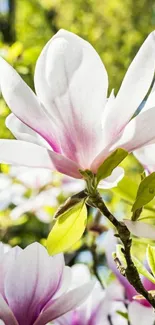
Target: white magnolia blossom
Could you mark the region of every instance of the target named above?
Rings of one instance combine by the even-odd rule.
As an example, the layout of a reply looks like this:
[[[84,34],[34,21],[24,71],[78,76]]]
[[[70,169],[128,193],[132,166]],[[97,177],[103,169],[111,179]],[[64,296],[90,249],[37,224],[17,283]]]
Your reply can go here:
[[[63,255],[61,254],[53,256],[49,256],[45,248],[38,243],[33,243],[23,250],[18,247],[13,248],[6,252],[2,243],[0,245],[0,318],[4,323],[6,325],[44,325],[55,319],[83,303],[90,294],[94,286],[94,282],[88,282],[81,286],[79,286],[74,289],[71,288],[72,278],[72,271],[70,267],[65,266]]]
[[[90,169],[95,174],[103,161],[117,148],[121,147],[130,152],[142,147],[155,139],[155,130],[154,126],[155,110],[152,105],[146,110],[131,120],[134,113],[146,95],[150,87],[155,72],[155,32],[151,33],[145,41],[129,67],[116,98],[112,95],[107,99],[108,78],[105,67],[93,47],[86,41],[74,34],[64,30],[60,30],[46,45],[40,55],[36,65],[34,81],[37,95],[31,90],[12,67],[0,57],[0,86],[2,94],[12,112],[7,119],[6,125],[18,140],[0,140],[0,161],[11,164],[51,169],[76,178],[82,178],[79,170]],[[116,179],[121,177],[122,172],[119,167],[112,176],[115,185]]]
[[[108,325],[110,324],[109,319],[110,319],[113,325],[127,325],[127,321],[121,316],[116,312],[119,310],[126,313],[126,309],[124,305],[121,301],[124,299],[123,288],[118,282],[114,282],[104,291],[98,283],[97,283],[88,299],[79,307],[74,309],[70,312],[57,319],[54,323],[54,325]],[[82,264],[77,264],[72,267],[73,277],[73,281],[75,288],[87,282],[91,279],[90,273],[87,266]]]
[[[138,325],[139,314],[142,316],[140,325],[154,325],[155,317],[153,309],[144,306],[135,301],[127,303],[124,298],[124,289],[122,285],[115,281],[104,290],[100,286],[99,284],[96,284],[91,294],[85,302],[80,306],[67,313],[54,321],[54,325],[119,325],[128,325],[128,321],[118,313],[119,311],[124,313],[128,313],[129,320],[131,325]],[[77,264],[72,267],[73,277],[74,286],[76,287],[90,281],[90,274],[86,265],[81,264]]]

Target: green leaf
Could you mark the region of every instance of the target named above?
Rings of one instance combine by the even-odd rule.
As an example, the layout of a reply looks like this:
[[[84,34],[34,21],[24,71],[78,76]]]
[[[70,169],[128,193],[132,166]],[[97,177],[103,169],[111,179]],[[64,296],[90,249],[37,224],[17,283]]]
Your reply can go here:
[[[132,208],[132,211],[137,211],[135,210],[139,209],[145,205],[153,199],[155,195],[155,172],[154,172],[148,176],[142,180],[142,181],[139,186],[137,193],[136,199],[134,204]]]
[[[116,313],[120,315],[127,320],[129,320],[128,315],[128,313],[120,311],[120,310],[115,311],[118,312]]]
[[[144,266],[138,259],[133,256],[132,255],[132,259],[139,273],[145,277],[153,283],[155,283],[155,279]]]
[[[80,201],[80,202],[75,205],[67,211],[66,211],[58,218],[47,239],[47,247],[49,254],[53,255],[58,253],[67,251],[70,247],[74,245],[81,237],[85,229],[87,221],[87,210],[84,199]]]
[[[135,201],[135,199],[137,191],[138,186],[136,182],[135,182],[130,178],[126,176],[124,176],[124,178],[118,183],[117,187],[113,188],[112,191],[113,192],[117,194],[123,199],[130,202],[131,203]]]
[[[110,176],[112,172],[121,162],[121,161],[125,159],[125,158],[128,154],[128,152],[121,148],[118,148],[102,163],[98,169],[97,176],[97,180],[99,184],[100,180],[104,179],[109,176]]]
[[[148,263],[152,273],[153,273],[154,277],[155,275],[155,247],[148,245],[146,254]]]

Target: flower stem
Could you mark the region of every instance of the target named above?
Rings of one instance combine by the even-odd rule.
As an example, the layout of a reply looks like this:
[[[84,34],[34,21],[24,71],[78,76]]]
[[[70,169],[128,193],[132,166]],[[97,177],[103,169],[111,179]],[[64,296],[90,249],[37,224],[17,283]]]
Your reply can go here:
[[[124,247],[123,250],[124,255],[126,260],[127,266],[125,270],[125,275],[128,280],[132,286],[136,289],[137,292],[144,296],[149,303],[155,308],[155,299],[144,287],[142,283],[137,269],[132,260],[131,251],[132,241],[129,230],[123,222],[119,222],[115,217],[108,209],[106,206],[97,190],[93,190],[95,191],[88,192],[88,204],[96,208],[114,225],[117,230],[118,234],[118,236],[122,242]]]

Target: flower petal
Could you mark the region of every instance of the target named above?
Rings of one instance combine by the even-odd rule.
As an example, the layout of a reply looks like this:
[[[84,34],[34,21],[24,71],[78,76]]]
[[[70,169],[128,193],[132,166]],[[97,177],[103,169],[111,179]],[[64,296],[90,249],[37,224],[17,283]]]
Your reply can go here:
[[[103,180],[101,181],[100,182],[98,186],[101,189],[109,189],[117,186],[117,184],[121,181],[124,176],[124,169],[121,167],[116,167],[113,171],[111,175]]]
[[[58,142],[58,137],[56,140],[56,134],[55,130],[56,130],[54,123],[49,118],[42,107],[41,107],[39,102],[36,96],[33,92],[22,79],[18,74],[5,60],[0,57],[0,87],[4,98],[7,104],[15,115],[23,122],[43,137],[52,147],[56,152],[61,152]]]
[[[107,74],[105,68],[96,52],[90,44],[71,32],[60,30],[47,44],[43,50],[36,64],[35,79],[35,85],[37,94],[40,100],[46,108],[50,116],[58,123],[60,130],[62,130],[61,139],[62,149],[65,155],[74,160],[80,163],[82,168],[88,168],[93,158],[102,147],[101,135],[101,116],[105,105],[108,83]]]
[[[154,125],[155,115],[155,107],[153,107],[143,112],[131,120],[128,124],[124,129],[119,139],[111,148],[112,151],[116,149],[117,148],[122,148],[130,152],[134,150],[144,146],[148,144],[152,141],[155,141],[155,129]]]
[[[5,278],[9,269],[10,269],[12,264],[17,257],[20,252],[22,251],[18,246],[13,248],[7,252],[3,252],[4,248],[4,243],[2,246],[1,244],[0,259],[0,293],[5,299],[5,292],[4,288]]]
[[[0,296],[0,319],[3,320],[5,325],[18,325],[18,323],[13,314],[11,310],[1,295]]]
[[[136,236],[139,237],[147,238],[155,240],[155,226],[150,224],[149,224],[139,221],[135,222],[137,221],[125,220],[127,219],[123,220],[125,224],[131,233]]]
[[[94,287],[94,283],[93,282],[89,282],[89,283],[83,285],[77,288],[70,291],[64,295],[52,302],[51,306],[46,309],[46,306],[45,308],[38,318],[34,324],[35,325],[44,325],[53,320],[57,318],[78,306],[83,303],[90,294],[92,291]]]
[[[59,284],[59,288],[58,286],[57,291],[52,299],[54,299],[54,300],[61,296],[63,294],[67,291],[68,291],[68,287],[69,289],[71,284],[72,278],[72,271],[70,267],[66,266],[65,265],[62,275],[61,280]],[[50,306],[50,300],[47,305],[46,303],[46,307],[49,306]]]
[[[136,302],[132,302],[129,306],[128,310],[129,314],[129,319],[131,323],[131,325],[135,325],[139,324],[139,320],[141,325],[153,325],[155,320],[155,316],[154,313],[153,308],[150,308],[143,306],[140,304]]]
[[[4,163],[16,165],[21,166],[36,167],[40,167],[58,171],[72,177],[76,178],[80,178],[82,177],[78,170],[78,166],[74,162],[63,156],[40,146],[27,142],[15,140],[9,140],[3,139],[5,140],[0,140],[0,163]]]
[[[62,276],[64,266],[64,262],[63,255],[58,255],[53,258],[49,256],[45,248],[38,243],[34,243],[23,250],[9,270],[5,279],[5,292],[8,303],[17,319],[20,324],[25,325],[33,323],[37,317],[40,311],[56,291]]]
[[[147,93],[151,85],[152,80],[154,75],[155,67],[155,32],[152,32],[147,38],[141,47],[139,51],[129,67],[129,68],[125,76],[120,89],[117,95],[113,105],[109,106],[109,109],[104,111],[103,120],[103,124],[104,138],[106,136],[107,142],[111,142],[119,132],[123,129],[134,113],[140,104]]]
[[[36,132],[32,130],[32,129],[22,122],[12,113],[6,118],[6,125],[7,127],[12,133],[14,135],[16,139],[25,141],[37,144],[45,147],[50,149],[50,147],[46,141]]]

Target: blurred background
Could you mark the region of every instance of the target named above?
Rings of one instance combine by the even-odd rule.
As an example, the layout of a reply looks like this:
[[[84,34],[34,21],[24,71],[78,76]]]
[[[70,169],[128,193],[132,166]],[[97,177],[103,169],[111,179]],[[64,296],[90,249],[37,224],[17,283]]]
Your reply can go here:
[[[43,47],[50,38],[61,28],[67,29],[81,36],[93,45],[103,60],[109,75],[109,92],[114,88],[116,94],[129,64],[147,35],[155,28],[155,0],[67,0],[0,0],[0,53],[18,72],[27,83],[33,88],[33,77],[36,60]],[[51,227],[53,215],[60,203],[64,202],[67,197],[81,190],[83,184],[57,174],[53,174],[49,171],[32,170],[27,168],[19,168],[0,165],[0,239],[5,243],[13,246],[18,244],[23,247],[36,240],[44,244]],[[119,215],[119,218],[126,216],[135,197],[137,186],[142,168],[131,155],[124,163],[126,176],[120,183],[118,188],[111,191],[103,191],[104,198],[112,211]],[[89,210],[89,220],[87,229],[83,239],[73,248],[67,258],[69,263],[73,265],[76,260],[90,262],[97,248],[98,266],[103,265],[103,248],[101,244],[104,233],[109,226],[104,219],[98,215],[94,217],[94,211]],[[9,109],[0,97],[0,138],[9,138],[13,137],[5,125],[5,118],[9,113]],[[137,247],[141,247],[146,244],[145,240],[135,239]],[[145,215],[150,215],[149,209]],[[154,216],[153,209],[150,216]]]

